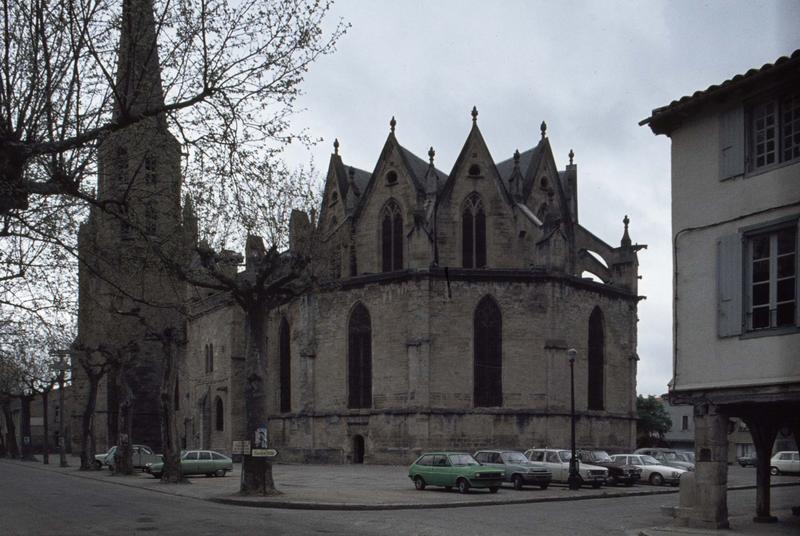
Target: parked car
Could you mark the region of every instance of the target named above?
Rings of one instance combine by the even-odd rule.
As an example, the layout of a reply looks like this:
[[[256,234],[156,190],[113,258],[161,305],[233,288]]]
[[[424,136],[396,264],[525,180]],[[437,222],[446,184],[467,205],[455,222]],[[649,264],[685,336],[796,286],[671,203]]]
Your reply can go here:
[[[770,474],[774,475],[778,475],[782,473],[800,473],[800,454],[796,451],[782,451],[775,454],[770,461]]]
[[[737,457],[737,462],[740,466],[744,467],[749,466],[757,466],[757,459],[755,455],[746,455],[744,456]]]
[[[516,451],[492,450],[483,450],[475,453],[474,458],[484,466],[503,471],[506,482],[512,482],[515,490],[520,490],[526,485],[535,485],[543,489],[547,488],[552,478],[551,472],[541,464],[529,461],[522,452]]]
[[[181,471],[184,476],[203,474],[207,476],[224,476],[233,470],[233,464],[232,459],[222,454],[215,451],[201,450],[191,450],[182,452],[180,461]],[[161,478],[164,463],[163,457],[159,456],[159,460],[145,465],[145,471],[151,474],[156,478]]]
[[[695,463],[695,453],[691,451],[676,451],[678,456],[680,460],[688,462],[694,465]]]
[[[657,460],[663,465],[679,468],[688,471],[695,471],[695,463],[682,460],[676,450],[665,448],[641,448],[634,451],[634,454],[642,454],[651,456]]]
[[[144,445],[134,444],[132,447],[132,467],[137,468],[144,469],[146,464],[157,460],[157,456],[150,447]],[[112,472],[114,469],[114,463],[117,446],[112,446],[106,453],[96,454],[94,463],[96,468],[101,469],[105,464]]]
[[[467,493],[470,488],[488,488],[491,493],[496,493],[504,480],[504,472],[496,469],[481,465],[474,457],[467,453],[449,452],[429,452],[419,457],[409,468],[409,477],[414,483],[417,490],[424,490],[428,485],[435,486],[442,486],[449,490],[456,486],[460,493]]]
[[[681,475],[688,472],[680,468],[664,465],[652,456],[639,454],[619,454],[611,456],[612,460],[625,464],[634,465],[642,470],[642,480],[646,480],[652,485],[660,486],[665,483],[678,486]]]
[[[608,470],[608,474],[606,484],[610,486],[614,486],[618,484],[623,484],[626,486],[631,486],[641,479],[641,469],[635,466],[627,464],[623,464],[613,460],[606,451],[598,450],[580,450],[578,453],[579,459],[583,462],[599,466],[604,467]]]
[[[562,482],[567,482],[569,474],[569,463],[571,456],[571,451],[560,449],[530,449],[525,452],[525,456],[532,461],[542,464],[551,471],[553,481]],[[608,475],[608,469],[598,466],[586,463],[581,463],[578,459],[578,468],[581,485],[585,484],[589,484],[594,488],[598,488],[606,483]]]

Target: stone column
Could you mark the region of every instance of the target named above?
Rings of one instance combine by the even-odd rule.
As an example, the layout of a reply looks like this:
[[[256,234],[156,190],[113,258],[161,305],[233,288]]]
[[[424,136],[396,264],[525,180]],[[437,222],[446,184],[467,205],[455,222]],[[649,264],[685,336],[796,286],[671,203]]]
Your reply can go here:
[[[694,406],[695,422],[695,439],[696,467],[694,478],[693,506],[687,509],[685,523],[692,527],[716,529],[729,528],[727,504],[727,461],[728,439],[727,435],[729,419],[726,415],[717,412],[715,406],[708,404],[700,404]],[[681,487],[692,486],[692,477],[681,483]]]

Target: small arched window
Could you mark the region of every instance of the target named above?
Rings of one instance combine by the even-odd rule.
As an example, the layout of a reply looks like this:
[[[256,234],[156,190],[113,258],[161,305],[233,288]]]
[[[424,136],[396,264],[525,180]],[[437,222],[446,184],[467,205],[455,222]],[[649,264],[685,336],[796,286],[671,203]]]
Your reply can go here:
[[[389,171],[386,175],[386,180],[387,184],[391,185],[396,184],[398,180],[398,176],[396,172],[396,171],[391,170],[393,171]]]
[[[479,407],[497,407],[502,406],[502,317],[500,308],[491,296],[485,296],[477,305],[474,316],[474,406]]]
[[[540,188],[544,190],[548,189],[548,185],[549,185],[547,177],[542,177],[540,181]]]
[[[482,268],[486,266],[486,221],[485,214],[480,196],[475,191],[468,196],[463,205],[462,212],[462,265],[466,268]]]
[[[281,320],[279,331],[279,352],[280,400],[280,412],[291,412],[291,367],[290,338],[290,331],[288,322],[284,316]]]
[[[381,236],[382,260],[382,271],[386,272],[400,270],[403,268],[403,220],[400,208],[396,201],[390,200],[386,205],[382,211]]]
[[[602,310],[598,307],[595,307],[590,316],[589,321],[588,354],[588,386],[587,401],[588,409],[597,410],[604,410],[604,326]]]
[[[350,316],[348,327],[348,408],[367,408],[372,407],[372,376],[371,343],[371,320],[368,310],[363,304],[359,303],[354,308]]]
[[[224,431],[224,420],[223,403],[221,398],[217,397],[215,401],[215,429],[218,431]]]

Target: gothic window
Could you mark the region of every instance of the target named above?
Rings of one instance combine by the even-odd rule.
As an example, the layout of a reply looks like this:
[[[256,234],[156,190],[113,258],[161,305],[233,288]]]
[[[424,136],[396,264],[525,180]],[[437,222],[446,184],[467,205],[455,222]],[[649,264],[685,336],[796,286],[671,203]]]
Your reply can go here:
[[[155,209],[152,204],[147,204],[145,208],[145,218],[144,225],[146,234],[151,235],[155,235],[157,230],[157,214]]]
[[[600,307],[595,307],[590,316],[589,323],[588,356],[588,409],[597,410],[604,410],[604,338],[603,315]]]
[[[462,216],[462,263],[464,268],[482,268],[486,266],[486,221],[485,214],[480,196],[474,192],[468,196],[463,205]]]
[[[386,272],[403,269],[403,219],[399,205],[394,200],[390,200],[386,205],[382,212],[381,240],[382,252],[382,271]]]
[[[392,185],[396,184],[398,179],[398,174],[394,171],[389,171],[386,175],[386,180],[387,184]]]
[[[176,381],[174,393],[174,410],[176,411],[180,410],[179,381],[176,377]]]
[[[119,183],[124,184],[128,182],[128,154],[127,150],[123,147],[117,147],[115,157],[115,162],[117,170],[117,178]]]
[[[371,321],[369,313],[366,307],[360,303],[355,306],[350,316],[348,328],[348,408],[368,408],[372,406],[372,370],[371,347]]]
[[[156,180],[156,161],[155,157],[151,154],[147,154],[144,161],[145,173],[146,181],[151,184],[155,184]]]
[[[489,295],[481,300],[476,308],[474,316],[474,403],[475,407],[502,406],[502,319],[501,312],[497,304]]]
[[[224,431],[224,422],[223,403],[220,397],[217,397],[215,401],[215,429],[218,431]]]
[[[204,368],[206,373],[210,372],[209,371],[209,345],[206,344],[204,348],[205,355]]]
[[[213,343],[209,345],[209,372],[213,372],[214,368],[214,350]]]
[[[280,361],[279,365],[280,385],[280,412],[291,412],[291,365],[290,342],[290,332],[288,322],[285,317],[281,319],[279,331],[279,356]]]

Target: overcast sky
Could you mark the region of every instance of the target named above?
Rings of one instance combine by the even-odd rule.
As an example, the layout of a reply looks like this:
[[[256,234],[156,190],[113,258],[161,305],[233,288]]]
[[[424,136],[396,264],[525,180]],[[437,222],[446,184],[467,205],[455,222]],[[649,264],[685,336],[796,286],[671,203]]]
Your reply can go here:
[[[334,53],[310,68],[295,125],[324,140],[308,153],[294,147],[287,155],[291,163],[300,164],[312,157],[321,173],[325,173],[334,137],[341,141],[340,153],[347,164],[372,171],[387,136],[391,115],[396,116],[398,142],[424,159],[431,145],[435,147],[437,167],[449,173],[470,129],[472,105],[479,109],[478,124],[497,163],[538,143],[540,122],[545,119],[559,169],[565,167],[569,150],[574,149],[578,170],[579,222],[604,240],[618,246],[623,230],[622,216],[630,215],[632,240],[650,246],[639,253],[641,279],[639,290],[647,298],[640,303],[638,391],[643,394],[662,394],[671,376],[670,141],[636,124],[657,107],[800,49],[800,1],[691,1],[581,2],[340,0],[334,7],[331,20],[341,17],[353,25]]]

